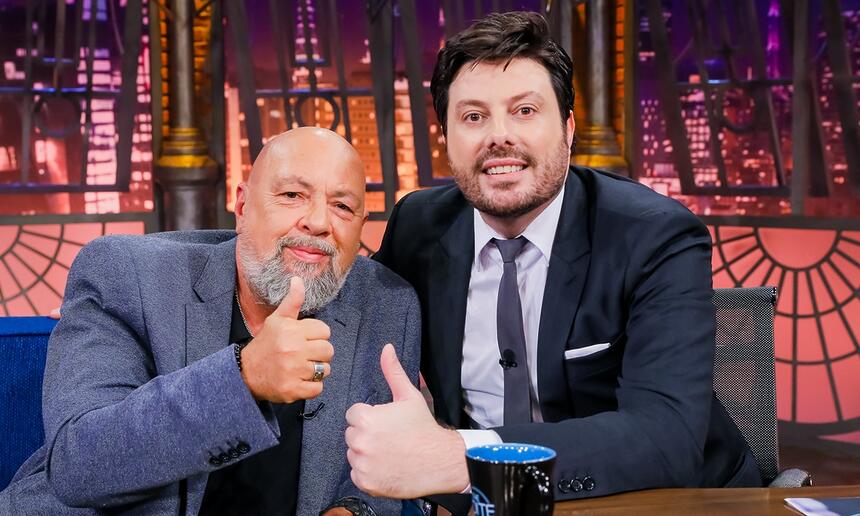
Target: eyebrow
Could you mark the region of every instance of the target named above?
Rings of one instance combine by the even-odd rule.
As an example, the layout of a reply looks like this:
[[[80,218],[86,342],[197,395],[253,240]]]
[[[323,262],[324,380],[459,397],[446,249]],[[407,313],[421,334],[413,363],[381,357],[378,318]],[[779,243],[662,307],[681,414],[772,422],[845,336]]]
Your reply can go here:
[[[455,110],[459,110],[463,108],[472,106],[485,108],[488,105],[484,102],[476,99],[468,99],[462,100],[457,102],[455,106]]]
[[[273,183],[276,190],[282,189],[294,185],[298,185],[308,190],[314,190],[313,186],[305,180],[295,175],[288,175],[276,178]],[[339,189],[332,192],[331,197],[338,198],[348,198],[352,200],[357,204],[360,204],[360,198],[355,193],[345,189]]]
[[[289,175],[276,177],[273,182],[274,189],[279,189],[294,185],[298,185],[304,188],[309,189],[313,189],[312,185],[300,177],[292,174]]]
[[[466,99],[458,101],[455,105],[455,110],[459,110],[471,106],[482,108],[486,108],[488,104],[483,101],[476,99]],[[507,101],[510,103],[519,101],[529,97],[533,97],[542,102],[545,101],[544,97],[539,92],[530,90],[516,95],[512,97]]]
[[[543,96],[539,92],[535,91],[528,91],[515,96],[510,99],[513,102],[519,101],[529,97],[533,97],[537,100],[542,102],[545,100]]]
[[[332,193],[332,197],[337,198],[345,198],[343,197],[349,198],[358,204],[359,202],[359,196],[352,192],[348,190],[336,190]]]

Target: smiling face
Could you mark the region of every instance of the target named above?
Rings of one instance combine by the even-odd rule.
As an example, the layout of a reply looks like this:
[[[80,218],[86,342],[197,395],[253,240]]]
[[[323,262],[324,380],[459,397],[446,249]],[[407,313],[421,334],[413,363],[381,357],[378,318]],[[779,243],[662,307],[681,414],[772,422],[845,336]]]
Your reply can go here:
[[[453,175],[464,195],[482,214],[499,219],[513,219],[525,216],[536,216],[552,200],[562,187],[568,169],[570,148],[574,132],[573,116],[562,125],[559,108],[547,70],[537,61],[526,58],[515,58],[506,67],[504,62],[467,63],[459,71],[450,86],[447,116],[447,151]]]
[[[361,230],[366,219],[364,200],[365,183],[363,166],[354,149],[344,140],[333,132],[316,128],[301,128],[283,134],[271,140],[257,159],[248,182],[240,184],[237,192],[236,215],[238,239],[237,253],[239,270],[258,300],[275,308],[288,292],[290,278],[296,274],[304,279],[306,290],[305,311],[315,311],[335,298],[359,250]]]

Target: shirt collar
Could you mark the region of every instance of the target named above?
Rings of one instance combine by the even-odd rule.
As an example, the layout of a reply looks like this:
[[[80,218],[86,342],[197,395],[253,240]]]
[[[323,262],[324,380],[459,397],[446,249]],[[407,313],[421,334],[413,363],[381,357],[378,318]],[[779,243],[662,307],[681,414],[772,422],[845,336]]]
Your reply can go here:
[[[240,343],[248,341],[252,338],[250,331],[246,325],[245,320],[241,312],[241,308],[238,302],[238,297],[234,294],[233,299],[233,303],[231,319],[230,336],[230,343]]]
[[[563,184],[561,189],[553,200],[525,229],[519,236],[523,236],[540,251],[547,266],[550,258],[564,198],[565,185]],[[489,264],[481,259],[482,251],[492,238],[505,239],[484,221],[478,210],[473,208],[474,226],[474,243],[475,247],[473,267],[482,268]]]

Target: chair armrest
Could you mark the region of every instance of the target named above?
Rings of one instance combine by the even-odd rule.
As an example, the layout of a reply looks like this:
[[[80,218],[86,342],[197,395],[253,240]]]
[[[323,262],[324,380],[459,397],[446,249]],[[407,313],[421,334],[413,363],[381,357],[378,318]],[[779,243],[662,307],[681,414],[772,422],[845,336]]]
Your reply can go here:
[[[810,473],[804,470],[796,468],[792,468],[780,472],[774,480],[768,486],[774,488],[791,487],[807,487],[812,486],[812,477]]]

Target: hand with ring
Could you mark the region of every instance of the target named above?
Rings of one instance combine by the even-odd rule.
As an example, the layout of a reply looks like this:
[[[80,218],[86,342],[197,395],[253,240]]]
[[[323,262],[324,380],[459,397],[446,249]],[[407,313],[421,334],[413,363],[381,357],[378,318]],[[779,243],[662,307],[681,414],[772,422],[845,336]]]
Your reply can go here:
[[[261,329],[241,352],[242,376],[253,396],[259,400],[266,400],[278,403],[291,403],[298,400],[315,398],[323,391],[323,380],[330,374],[330,364],[335,351],[330,341],[330,328],[322,321],[310,318],[298,319],[299,310],[304,301],[304,283],[298,276],[291,279],[289,292],[275,311],[266,318]]]
[[[326,375],[326,366],[323,362],[313,362],[314,370],[313,377],[312,375],[311,381],[316,382],[321,382]]]

